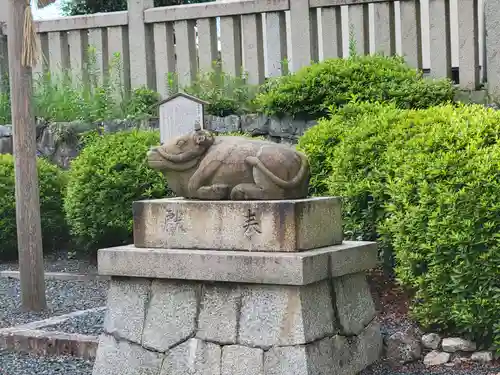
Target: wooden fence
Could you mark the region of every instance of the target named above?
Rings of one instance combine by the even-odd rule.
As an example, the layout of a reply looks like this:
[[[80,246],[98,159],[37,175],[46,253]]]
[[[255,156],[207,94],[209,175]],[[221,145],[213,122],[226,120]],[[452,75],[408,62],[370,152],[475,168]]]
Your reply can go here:
[[[123,73],[123,84],[127,87],[146,85],[159,91],[164,96],[168,94],[166,78],[169,73],[176,73],[180,84],[186,85],[193,80],[198,71],[211,69],[213,61],[220,57],[223,70],[230,74],[238,74],[243,68],[252,83],[261,83],[266,77],[282,75],[286,69],[294,71],[311,62],[331,57],[347,57],[351,40],[359,53],[403,54],[412,66],[420,68],[433,77],[452,77],[452,70],[458,68],[459,86],[465,90],[475,90],[481,87],[486,77],[493,92],[500,86],[500,43],[496,42],[500,32],[496,19],[500,19],[500,2],[495,0],[226,0],[221,2],[154,8],[151,0],[129,0],[129,11],[62,18],[37,22],[37,28],[44,59],[33,69],[34,73],[67,69],[76,76],[84,76],[90,44],[95,51],[95,57],[101,72],[108,72],[111,60],[119,58]],[[4,24],[0,44],[0,75],[8,71],[7,59],[6,28]],[[488,9],[484,22],[484,6]]]

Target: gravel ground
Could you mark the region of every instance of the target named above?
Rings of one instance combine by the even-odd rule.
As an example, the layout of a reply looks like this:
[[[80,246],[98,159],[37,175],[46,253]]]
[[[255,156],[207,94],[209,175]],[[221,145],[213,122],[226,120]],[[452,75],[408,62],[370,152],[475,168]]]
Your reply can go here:
[[[368,278],[372,292],[383,334],[390,335],[398,331],[402,331],[413,330],[415,333],[420,331],[416,323],[408,318],[408,312],[410,299],[408,295],[391,281],[386,278],[380,270],[375,270],[370,273]],[[380,362],[363,371],[360,375],[500,375],[500,364],[482,365],[467,363],[451,366],[441,366],[430,368],[426,368],[421,361],[416,362],[408,365],[395,367],[382,359]]]
[[[0,374],[3,375],[91,375],[93,363],[92,362],[70,357],[36,357],[23,354],[0,351]]]
[[[97,274],[97,266],[89,259],[75,259],[69,256],[66,251],[61,251],[56,253],[45,256],[44,261],[44,268],[46,272],[62,272],[86,274]],[[9,270],[17,271],[19,267],[17,262],[0,263],[0,271]]]
[[[3,328],[27,323],[48,318],[52,316],[66,314],[71,312],[105,306],[106,302],[107,287],[108,283],[101,281],[90,281],[86,282],[76,281],[58,281],[46,280],[46,292],[48,308],[46,311],[40,313],[26,312],[21,309],[20,284],[19,280],[4,278],[0,278],[0,328]]]
[[[88,335],[92,335],[99,336],[103,331],[103,327],[104,321],[105,311],[98,311],[90,313],[70,319],[63,323],[56,325],[48,326],[43,328],[43,330],[51,331],[55,331]]]
[[[398,368],[392,368],[389,364],[381,362],[361,372],[360,375],[497,375],[500,371],[500,366],[491,366],[471,365],[467,367],[455,367],[442,366],[430,369],[425,367],[420,363],[415,364]]]

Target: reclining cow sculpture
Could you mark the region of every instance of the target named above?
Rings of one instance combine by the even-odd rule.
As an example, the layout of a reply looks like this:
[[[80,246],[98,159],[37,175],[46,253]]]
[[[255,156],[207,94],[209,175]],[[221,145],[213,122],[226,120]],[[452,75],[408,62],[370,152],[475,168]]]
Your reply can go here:
[[[147,156],[150,167],[163,173],[171,189],[179,196],[187,198],[205,200],[261,200],[298,199],[308,197],[309,165],[306,155],[288,146],[266,141],[234,136],[215,136],[209,131],[200,129],[178,137],[150,150]]]

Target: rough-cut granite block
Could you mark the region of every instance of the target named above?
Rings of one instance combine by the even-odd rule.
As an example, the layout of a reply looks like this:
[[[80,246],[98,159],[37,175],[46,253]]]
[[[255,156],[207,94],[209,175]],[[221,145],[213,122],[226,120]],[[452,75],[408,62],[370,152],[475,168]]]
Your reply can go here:
[[[303,346],[291,346],[289,347],[275,347],[266,352],[264,358],[264,371],[265,375],[309,375],[307,363],[307,357],[306,348]]]
[[[256,348],[249,348],[244,346],[234,345],[227,346],[224,346],[222,350],[221,375],[263,375],[263,363],[264,353],[262,349]]]
[[[110,284],[107,301],[107,311],[104,323],[104,332],[120,337],[139,344],[141,343],[141,338],[144,325],[145,310],[148,299],[151,283],[149,280],[141,279],[124,279],[114,278]]]
[[[160,352],[164,352],[168,349],[185,340],[196,332],[196,323],[201,286],[191,282],[182,282],[154,280],[152,284],[150,301],[149,301],[142,339],[143,346]]]
[[[130,245],[98,250],[98,267],[100,275],[172,279],[267,284],[290,285],[306,285],[327,279],[331,276],[336,277],[355,272],[359,272],[375,267],[377,263],[377,250],[376,243],[368,242],[346,241],[340,245],[294,253],[262,252],[164,249],[141,249]]]
[[[364,273],[356,273],[358,274],[347,275],[333,279],[333,285],[335,293],[335,301],[337,313],[341,329],[341,333],[348,336],[353,335],[358,335],[365,327],[368,323],[372,321],[376,314],[374,303],[371,294],[369,286]]]
[[[248,286],[243,295],[240,318],[239,331],[239,342],[244,345],[255,347],[267,348],[278,345],[297,345],[307,343],[329,335],[333,335],[335,328],[335,319],[328,282],[326,281],[302,287],[270,286],[260,286],[256,285]]]
[[[373,320],[359,335],[347,339],[348,344],[347,346],[351,353],[351,359],[346,366],[346,369],[343,375],[357,374],[358,373],[379,359],[383,348],[383,342],[380,325],[377,321]]]
[[[158,375],[161,368],[164,355],[149,351],[138,345],[130,343],[126,341],[117,341],[111,336],[103,334],[100,338],[97,354],[93,369],[93,375]]]
[[[355,375],[379,359],[382,348],[382,340],[379,326],[375,323],[371,323],[358,337],[354,336],[349,338],[338,336],[328,337],[306,345],[282,347],[274,347],[264,353],[264,375],[270,375],[343,375]]]
[[[134,245],[141,248],[200,249],[209,250],[230,250],[295,252],[340,244],[343,238],[341,215],[341,200],[336,197],[320,197],[297,200],[253,201],[202,201],[173,198],[138,201],[133,203],[134,221]]]
[[[238,316],[241,303],[241,292],[240,287],[236,285],[216,284],[217,285],[210,284],[203,287],[203,293],[198,321],[198,328],[197,337],[206,341],[222,344],[235,344],[237,339]]]
[[[206,343],[201,340],[193,338],[178,346],[170,350],[166,355],[160,375],[219,375],[221,372],[221,347],[212,343]]]

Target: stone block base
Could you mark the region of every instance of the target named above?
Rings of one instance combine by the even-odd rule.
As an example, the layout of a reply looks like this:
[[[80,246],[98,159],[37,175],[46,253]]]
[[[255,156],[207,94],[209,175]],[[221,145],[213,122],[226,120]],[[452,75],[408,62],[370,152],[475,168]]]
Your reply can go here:
[[[275,252],[294,252],[341,244],[343,239],[341,213],[341,200],[337,197],[318,197],[296,200],[244,201],[203,201],[174,198],[138,201],[133,203],[134,223],[134,243],[137,248],[225,250]]]
[[[272,285],[117,277],[112,277],[108,297],[108,308],[104,327],[105,333],[100,339],[93,375],[280,375],[324,375],[337,374],[354,375],[378,359],[382,349],[382,340],[379,326],[375,319],[375,309],[364,273],[359,272],[338,277],[328,278],[306,285]]]

